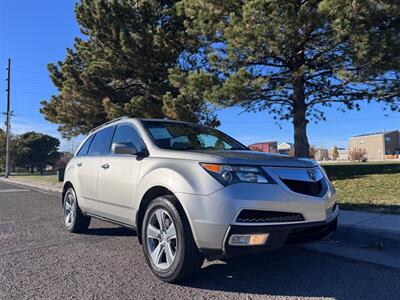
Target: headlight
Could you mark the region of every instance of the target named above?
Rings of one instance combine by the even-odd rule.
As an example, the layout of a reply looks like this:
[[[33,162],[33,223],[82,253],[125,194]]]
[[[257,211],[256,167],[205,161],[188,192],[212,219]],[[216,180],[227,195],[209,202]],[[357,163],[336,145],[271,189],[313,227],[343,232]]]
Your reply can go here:
[[[236,183],[273,183],[273,181],[260,167],[254,166],[227,165],[218,164],[199,163],[205,170],[222,184],[226,186]]]
[[[326,180],[333,191],[335,194],[336,192],[336,190],[334,186],[333,185],[333,184],[328,177],[326,170],[322,167],[324,166],[319,165],[319,168],[321,171],[325,176]]]

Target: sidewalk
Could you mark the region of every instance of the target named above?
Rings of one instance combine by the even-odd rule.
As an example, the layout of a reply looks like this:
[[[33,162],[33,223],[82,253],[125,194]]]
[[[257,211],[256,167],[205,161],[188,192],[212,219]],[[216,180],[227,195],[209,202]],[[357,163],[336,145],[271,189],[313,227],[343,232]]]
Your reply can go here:
[[[342,210],[339,216],[339,224],[337,232],[328,240],[318,242],[304,245],[303,247],[310,250],[370,263],[376,264],[393,268],[400,269],[400,215],[395,215]]]
[[[39,182],[29,182],[22,180],[18,176],[11,178],[7,178],[1,177],[0,180],[11,184],[23,186],[28,187],[34,190],[38,190],[47,192],[56,193],[61,193],[62,191],[62,182],[56,183],[58,184],[52,184],[43,182],[37,183]]]
[[[385,214],[342,210],[339,219],[339,225],[337,233],[331,238],[334,240],[361,245],[362,246],[380,248],[387,250],[399,252],[400,250],[400,215]]]

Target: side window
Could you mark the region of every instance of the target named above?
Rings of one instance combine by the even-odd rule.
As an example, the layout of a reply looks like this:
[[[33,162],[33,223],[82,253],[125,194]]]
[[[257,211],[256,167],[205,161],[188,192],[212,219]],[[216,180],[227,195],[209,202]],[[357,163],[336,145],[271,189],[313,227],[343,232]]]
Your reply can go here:
[[[89,156],[96,156],[107,155],[109,152],[110,141],[113,133],[114,127],[108,127],[106,128],[101,130],[96,133],[90,146],[88,153]]]
[[[134,127],[130,125],[124,124],[123,125],[119,125],[116,130],[113,138],[112,143],[131,143],[135,146],[137,150],[142,151],[143,147],[142,141],[140,136]]]
[[[93,135],[89,137],[82,146],[79,150],[76,156],[85,156],[87,155],[90,144],[93,139]]]

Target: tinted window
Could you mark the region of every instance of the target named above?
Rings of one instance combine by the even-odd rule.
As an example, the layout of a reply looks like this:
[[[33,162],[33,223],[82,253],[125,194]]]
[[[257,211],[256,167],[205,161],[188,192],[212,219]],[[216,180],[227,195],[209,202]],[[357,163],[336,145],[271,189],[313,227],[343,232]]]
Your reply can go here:
[[[146,129],[158,147],[165,149],[178,150],[248,150],[246,147],[220,131],[210,128],[193,124],[185,123],[166,122],[142,121]]]
[[[115,127],[108,127],[96,133],[90,146],[88,153],[88,155],[93,156],[105,155],[109,153],[109,150],[110,142],[114,128]]]
[[[79,150],[77,154],[77,156],[86,156],[91,142],[93,138],[93,135],[89,137],[82,146]]]
[[[140,151],[143,147],[142,146],[141,138],[140,136],[134,127],[130,125],[125,124],[123,125],[119,125],[116,130],[114,136],[112,143],[123,143],[127,144],[131,143],[135,145],[136,149]]]

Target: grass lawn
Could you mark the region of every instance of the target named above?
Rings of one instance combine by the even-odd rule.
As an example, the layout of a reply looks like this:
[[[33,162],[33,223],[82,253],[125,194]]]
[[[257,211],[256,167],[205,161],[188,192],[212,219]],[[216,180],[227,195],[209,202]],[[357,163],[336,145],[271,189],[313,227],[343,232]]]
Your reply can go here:
[[[59,182],[58,183],[57,175],[51,174],[44,174],[42,177],[40,174],[34,173],[35,174],[29,173],[21,173],[17,174],[11,174],[9,177],[15,181],[20,181],[18,182],[25,183],[23,182],[29,183],[48,186],[58,186],[63,184]]]
[[[381,212],[400,213],[400,163],[348,163],[346,164],[327,164],[323,165],[328,175],[337,191],[339,201],[341,208],[347,209],[366,210],[376,212]]]

